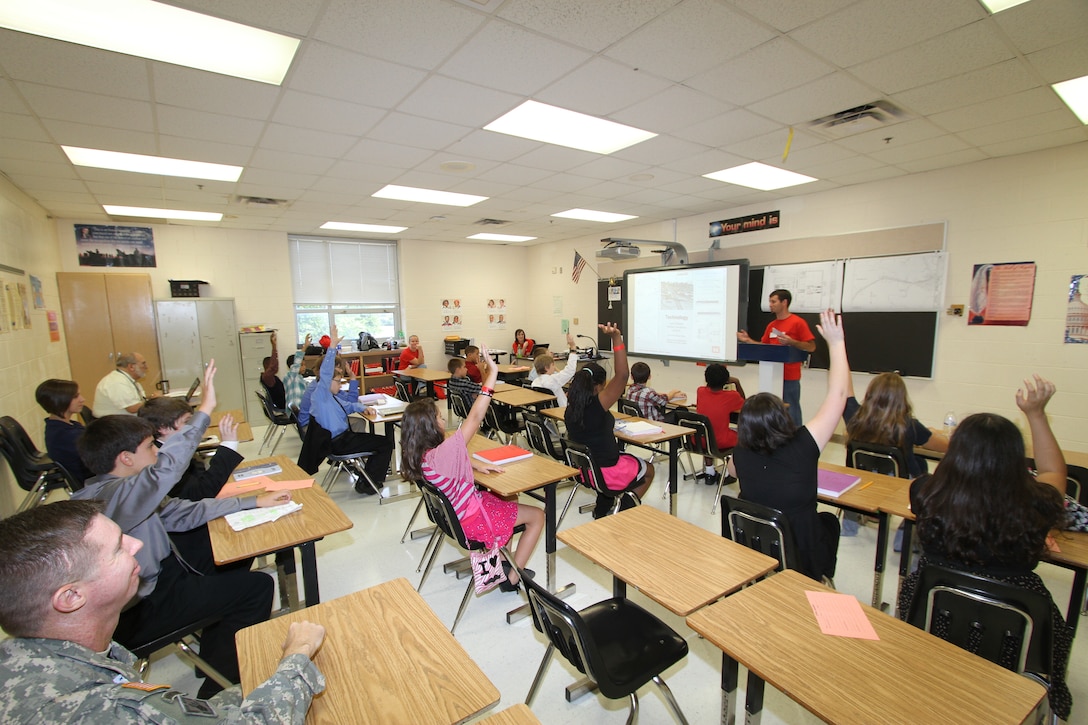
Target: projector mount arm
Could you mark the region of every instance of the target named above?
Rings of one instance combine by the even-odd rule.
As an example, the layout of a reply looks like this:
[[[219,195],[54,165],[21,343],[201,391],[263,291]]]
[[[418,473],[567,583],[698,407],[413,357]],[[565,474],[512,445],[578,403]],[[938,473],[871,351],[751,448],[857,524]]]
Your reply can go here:
[[[688,263],[688,252],[684,246],[675,242],[618,238],[601,238],[606,245],[605,249],[612,247],[657,246],[664,245],[663,249],[650,250],[654,253],[661,253],[661,266],[668,266],[673,259],[676,264],[684,265]]]

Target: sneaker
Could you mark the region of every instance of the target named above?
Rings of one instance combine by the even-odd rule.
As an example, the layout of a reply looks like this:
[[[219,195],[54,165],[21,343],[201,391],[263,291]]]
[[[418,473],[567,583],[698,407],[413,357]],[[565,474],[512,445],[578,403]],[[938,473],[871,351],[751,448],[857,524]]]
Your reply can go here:
[[[859,528],[859,523],[855,518],[851,518],[849,514],[842,520],[840,535],[844,537],[853,537],[857,535]]]
[[[703,483],[708,486],[716,486],[721,478],[719,473],[716,472],[712,474],[704,474]]]
[[[503,592],[517,592],[520,588],[520,583],[514,584],[507,580],[499,583],[498,588]],[[511,566],[507,561],[502,561],[502,567],[508,578],[512,570]],[[529,578],[535,578],[535,571],[527,568],[521,570],[522,574]]]
[[[893,551],[897,553],[901,553],[904,533],[904,524],[901,522],[895,534],[893,544]]]

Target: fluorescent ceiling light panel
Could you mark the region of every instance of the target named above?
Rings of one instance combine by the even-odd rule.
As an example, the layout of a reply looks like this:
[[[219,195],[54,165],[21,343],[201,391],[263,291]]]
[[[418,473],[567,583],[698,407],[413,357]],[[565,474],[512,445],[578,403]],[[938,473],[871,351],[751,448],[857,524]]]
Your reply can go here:
[[[298,39],[148,0],[3,0],[0,4],[0,27],[73,43],[280,86],[300,43]]]
[[[477,233],[466,238],[470,239],[496,241],[513,242],[522,242],[536,239],[538,237],[512,235],[489,233]]]
[[[378,233],[397,233],[405,230],[408,227],[357,223],[350,223],[329,221],[320,226],[321,229]]]
[[[387,185],[373,194],[372,197],[464,207],[471,206],[485,200],[489,197],[394,185]]]
[[[135,154],[67,146],[61,146],[73,165],[159,175],[233,182],[237,181],[244,167]]]
[[[766,191],[778,189],[813,182],[816,178],[781,169],[757,162],[746,164],[703,175],[704,177],[728,183]]]
[[[110,205],[103,205],[103,209],[111,216],[142,217],[196,221],[221,221],[223,214],[216,213],[182,210],[148,208]]]
[[[1088,124],[1088,76],[1077,78],[1054,84],[1051,86],[1074,113],[1082,123]]]
[[[562,146],[603,154],[609,154],[657,136],[657,134],[599,118],[529,100],[484,127],[487,130]]]
[[[1018,5],[1028,2],[1030,0],[978,0],[992,15]]]
[[[602,222],[618,222],[638,218],[637,216],[575,208],[550,215],[556,217],[575,219]]]

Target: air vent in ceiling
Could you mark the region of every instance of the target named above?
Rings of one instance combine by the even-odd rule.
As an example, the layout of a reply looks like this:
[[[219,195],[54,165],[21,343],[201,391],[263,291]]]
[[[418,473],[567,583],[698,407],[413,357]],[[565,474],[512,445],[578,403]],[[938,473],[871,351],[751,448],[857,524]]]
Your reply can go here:
[[[894,124],[904,119],[905,113],[887,100],[879,100],[871,103],[842,111],[812,121],[807,125],[811,131],[832,139],[844,138]]]
[[[476,225],[489,226],[500,226],[505,225],[510,223],[509,221],[489,218],[482,218],[475,222]]]
[[[251,207],[271,209],[274,208],[286,208],[290,203],[288,200],[265,197],[245,196],[238,196],[234,198],[236,203]]]

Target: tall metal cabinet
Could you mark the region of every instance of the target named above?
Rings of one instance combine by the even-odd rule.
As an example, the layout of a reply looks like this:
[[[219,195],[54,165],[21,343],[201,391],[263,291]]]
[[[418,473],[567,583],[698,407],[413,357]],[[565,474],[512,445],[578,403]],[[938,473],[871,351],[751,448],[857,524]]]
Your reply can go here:
[[[170,381],[172,389],[187,388],[195,377],[203,377],[204,363],[211,359],[215,360],[217,371],[215,383],[218,410],[246,409],[233,298],[203,298],[155,300],[155,306],[163,377]],[[247,413],[246,420],[253,420]]]

